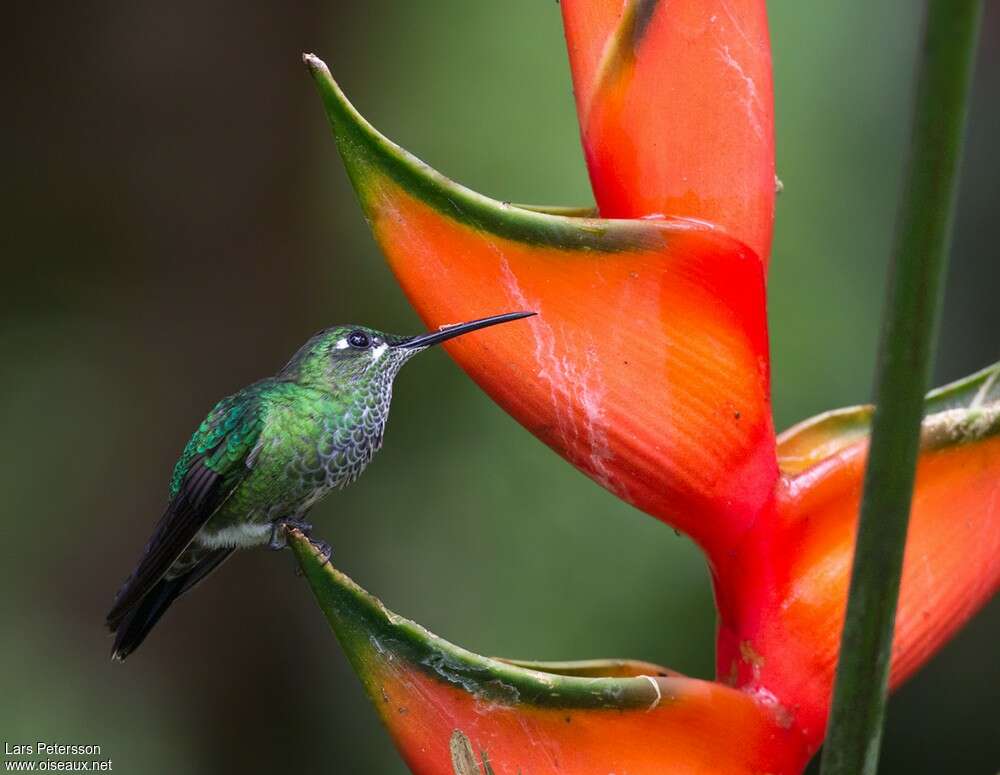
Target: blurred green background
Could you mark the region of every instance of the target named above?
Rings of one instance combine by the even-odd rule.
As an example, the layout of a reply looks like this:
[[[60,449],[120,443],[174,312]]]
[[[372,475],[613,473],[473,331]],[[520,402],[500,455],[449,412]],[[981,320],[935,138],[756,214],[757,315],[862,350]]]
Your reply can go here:
[[[276,369],[314,329],[351,320],[405,333],[422,328],[378,254],[350,189],[299,52],[323,55],[360,109],[383,131],[452,177],[502,200],[589,203],[557,3],[537,0],[332,3],[158,3],[11,4],[3,31],[3,257],[0,414],[4,437],[0,655],[2,739],[98,743],[122,773],[316,772],[341,773],[404,771],[289,556],[259,551],[242,555],[175,609],[127,665],[110,664],[103,615],[161,512],[169,469],[192,428],[217,398]],[[385,449],[357,485],[319,505],[313,515],[339,566],[395,609],[459,644],[484,653],[542,659],[629,656],[654,660],[698,676],[711,675],[714,619],[708,575],[692,543],[621,503],[564,463],[486,399],[442,352],[419,359],[401,374]],[[771,11],[777,102],[778,170],[782,181],[770,286],[776,416],[779,428],[824,409],[869,399],[883,281],[904,152],[919,3],[775,3]],[[980,52],[936,381],[955,379],[1000,357],[1000,151],[1000,6],[990,2]],[[995,773],[1000,760],[995,711],[1000,701],[1000,607],[994,602],[893,699],[881,771],[888,773]]]

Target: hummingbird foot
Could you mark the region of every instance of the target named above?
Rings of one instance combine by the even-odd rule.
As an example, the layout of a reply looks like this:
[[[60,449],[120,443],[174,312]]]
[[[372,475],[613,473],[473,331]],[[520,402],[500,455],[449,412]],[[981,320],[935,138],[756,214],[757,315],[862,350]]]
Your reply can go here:
[[[313,548],[317,551],[322,564],[326,564],[330,559],[332,555],[332,546],[327,542],[320,539],[309,537],[310,542]]]
[[[282,550],[288,546],[286,528],[296,528],[308,537],[313,527],[311,523],[300,519],[289,519],[281,520],[279,519],[272,523],[271,535],[267,546],[272,550]]]

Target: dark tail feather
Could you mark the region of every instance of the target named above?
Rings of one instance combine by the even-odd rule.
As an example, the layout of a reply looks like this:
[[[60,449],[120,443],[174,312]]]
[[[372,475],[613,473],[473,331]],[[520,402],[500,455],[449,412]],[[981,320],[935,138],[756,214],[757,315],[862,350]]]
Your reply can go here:
[[[116,627],[112,659],[122,661],[139,646],[167,609],[183,590],[186,575],[175,579],[161,579],[149,592],[124,618]]]
[[[117,619],[109,619],[108,625],[116,635],[111,658],[121,662],[140,645],[165,612],[176,599],[193,587],[232,554],[233,549],[222,549],[214,552],[203,559],[187,573],[172,579],[161,578],[146,595],[129,611]]]

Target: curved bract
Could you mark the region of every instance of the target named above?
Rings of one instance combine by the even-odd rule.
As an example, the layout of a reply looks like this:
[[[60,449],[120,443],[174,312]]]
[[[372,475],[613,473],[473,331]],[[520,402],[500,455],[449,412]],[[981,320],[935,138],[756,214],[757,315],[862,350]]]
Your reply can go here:
[[[777,440],[778,463],[782,472],[788,475],[797,475],[859,441],[866,439],[870,431],[873,409],[872,405],[861,405],[827,412],[799,423],[780,434]],[[940,415],[938,419],[925,433],[944,430],[942,413],[953,409],[966,410],[977,407],[984,407],[1000,400],[1000,364],[995,364],[974,374],[932,391],[926,397],[925,416]],[[966,417],[975,418],[975,414],[966,413]]]
[[[763,273],[756,256],[739,242],[704,223],[681,219],[634,221],[570,217],[517,207],[492,200],[450,181],[378,134],[350,105],[319,59],[306,57],[321,94],[344,161],[375,234],[406,294],[431,327],[514,308],[538,312],[523,326],[497,332],[487,340],[456,340],[445,345],[451,355],[499,404],[553,449],[618,496],[682,529],[714,552],[737,537],[759,505],[771,497],[777,472],[771,424]]]
[[[815,748],[822,740],[840,641],[868,443],[868,408],[860,407],[826,414],[784,433],[778,451],[787,473],[779,489],[774,525],[750,535],[731,565],[725,566],[719,585],[735,602],[720,632],[718,673],[748,691],[778,697]],[[905,680],[987,601],[1000,585],[1000,367],[1000,363],[968,378],[928,394],[897,615],[890,682],[894,686]]]
[[[604,217],[635,218],[657,214],[692,216],[717,224],[747,244],[766,263],[769,256],[775,196],[773,109],[770,50],[765,0],[564,0],[561,4],[572,71],[582,139],[595,197]]]
[[[718,684],[682,677],[651,664],[619,661],[572,663],[520,663],[482,657],[455,646],[394,613],[321,558],[303,535],[293,530],[289,540],[318,601],[408,766],[417,774],[439,775],[451,772],[453,735],[459,730],[497,775],[556,772],[601,775],[611,772],[650,775],[671,772],[712,775],[792,774],[800,771],[806,756],[802,741],[779,710],[759,704],[746,694]]]

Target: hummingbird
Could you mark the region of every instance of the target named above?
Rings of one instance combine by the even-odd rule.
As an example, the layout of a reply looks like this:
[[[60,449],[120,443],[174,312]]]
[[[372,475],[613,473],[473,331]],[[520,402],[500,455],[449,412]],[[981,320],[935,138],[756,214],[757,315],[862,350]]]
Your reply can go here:
[[[141,644],[169,606],[212,572],[236,550],[266,544],[275,550],[285,547],[285,527],[296,527],[308,535],[312,527],[305,519],[311,507],[332,490],[355,482],[381,447],[396,374],[410,358],[436,344],[487,327],[531,316],[534,312],[511,312],[450,326],[415,336],[397,336],[360,326],[336,326],[322,330],[307,341],[275,376],[263,379],[219,401],[190,438],[174,468],[169,487],[169,501],[138,564],[120,590],[106,619],[115,637],[111,658],[122,661]],[[324,542],[310,538],[328,559],[331,547]]]

